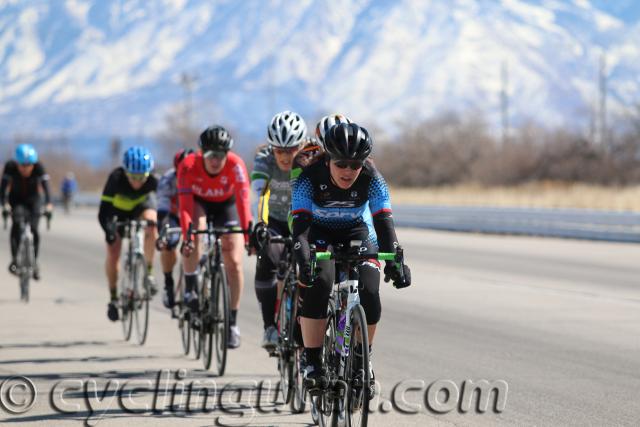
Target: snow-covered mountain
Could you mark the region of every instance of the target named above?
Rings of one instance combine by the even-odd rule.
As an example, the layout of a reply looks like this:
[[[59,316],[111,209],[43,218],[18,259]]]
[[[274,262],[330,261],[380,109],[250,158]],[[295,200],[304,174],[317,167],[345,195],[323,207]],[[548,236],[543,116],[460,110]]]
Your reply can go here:
[[[182,72],[197,77],[193,86],[194,120],[199,127],[216,121],[254,135],[261,135],[270,117],[280,109],[295,109],[313,121],[323,112],[339,111],[379,129],[404,117],[426,117],[443,110],[478,110],[494,124],[499,123],[502,68],[508,69],[511,122],[530,119],[549,125],[585,126],[598,99],[598,76],[601,54],[606,51],[609,112],[616,115],[640,100],[640,3],[633,0],[350,0],[335,2],[320,0],[150,0],[0,0],[0,137],[4,139],[15,133],[64,131],[68,135],[155,135],[164,125],[164,118],[171,106],[183,100]]]

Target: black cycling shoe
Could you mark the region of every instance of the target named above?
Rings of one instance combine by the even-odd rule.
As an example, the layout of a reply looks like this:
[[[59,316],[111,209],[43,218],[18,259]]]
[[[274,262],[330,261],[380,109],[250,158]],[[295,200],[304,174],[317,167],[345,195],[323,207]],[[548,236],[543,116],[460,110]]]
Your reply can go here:
[[[164,291],[163,302],[164,306],[167,308],[171,309],[175,305],[175,301],[174,290],[172,286],[170,287],[165,287]]]
[[[108,305],[108,317],[111,321],[115,322],[115,321],[119,320],[119,314],[116,301],[111,301]]]
[[[17,271],[18,271],[17,265],[15,261],[11,261],[8,267],[9,272],[14,275],[17,275]]]
[[[33,268],[32,272],[32,276],[34,280],[39,281],[40,279],[40,275],[39,266],[37,265],[36,264]]]
[[[354,354],[355,362],[354,360],[353,381],[354,387],[357,389],[362,387],[364,374],[363,359],[361,355],[356,352]],[[371,400],[374,398],[376,390],[375,379],[375,375],[372,366],[371,360],[369,360],[369,364],[368,368],[370,373],[370,380],[368,386],[368,399]],[[371,353],[369,355],[371,358]]]
[[[304,352],[303,353],[300,360],[300,370],[303,376],[303,385],[310,394],[314,394],[328,387],[328,380],[326,376],[326,373],[321,364],[317,364],[312,362],[308,362]]]
[[[155,277],[151,274],[146,275],[146,280],[149,286],[150,296],[151,297],[155,296],[157,294],[158,290],[157,286],[155,282]]]

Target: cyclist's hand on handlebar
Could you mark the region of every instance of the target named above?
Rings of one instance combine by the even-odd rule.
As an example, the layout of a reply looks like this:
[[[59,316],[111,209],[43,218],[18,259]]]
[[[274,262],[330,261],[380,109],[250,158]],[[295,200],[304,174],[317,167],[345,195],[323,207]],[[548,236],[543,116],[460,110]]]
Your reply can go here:
[[[164,236],[157,239],[156,238],[155,246],[158,251],[161,251],[165,249],[167,245],[166,242],[166,238],[165,240]]]
[[[402,273],[394,261],[388,261],[385,266],[384,271],[384,281],[387,282],[392,281],[394,287],[398,288],[398,289],[410,286],[411,284],[411,273],[409,268],[406,264],[402,264]]]
[[[253,248],[256,251],[260,250],[265,245],[268,231],[267,226],[264,222],[258,222],[251,233],[249,239],[249,246]]]
[[[181,252],[185,257],[189,257],[195,250],[195,243],[192,239],[188,241],[184,241],[181,248]]]

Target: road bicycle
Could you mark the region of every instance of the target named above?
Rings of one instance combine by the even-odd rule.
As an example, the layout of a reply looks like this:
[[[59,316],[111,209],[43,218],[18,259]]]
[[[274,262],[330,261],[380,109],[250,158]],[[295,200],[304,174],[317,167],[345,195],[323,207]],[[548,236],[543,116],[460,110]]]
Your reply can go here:
[[[317,252],[315,245],[311,245],[311,254],[312,282],[316,275],[317,261],[336,260],[336,277],[332,291],[328,311],[328,320],[323,344],[322,361],[326,370],[327,387],[312,392],[312,415],[314,422],[322,426],[344,424],[348,426],[366,426],[368,421],[369,402],[373,396],[371,388],[372,380],[369,359],[369,341],[365,314],[360,302],[358,265],[366,260],[395,261],[402,275],[403,253],[402,248],[397,247],[396,252],[386,253],[365,253],[366,248],[362,246],[362,241],[353,240],[348,247],[337,245],[333,251]]]
[[[111,224],[112,231],[119,230],[122,238],[128,241],[126,254],[122,259],[123,267],[119,276],[119,308],[122,312],[121,319],[124,338],[128,341],[132,335],[133,325],[135,321],[137,341],[140,345],[144,344],[148,335],[149,317],[149,303],[151,299],[150,283],[147,279],[148,270],[144,255],[144,234],[146,227],[155,226],[154,221],[136,219],[120,221],[115,216]]]
[[[34,270],[36,266],[34,239],[29,216],[26,210],[19,205],[15,210],[13,217],[18,223],[19,230],[19,242],[15,260],[16,264],[16,274],[19,278],[20,300],[28,304],[30,297],[30,281],[33,276]],[[47,220],[47,231],[50,227],[51,213],[47,212],[43,213]],[[8,214],[3,215],[4,229],[7,229],[7,220]]]
[[[215,349],[217,376],[224,375],[227,357],[227,347],[230,324],[230,306],[228,284],[222,253],[222,246],[221,237],[226,234],[239,233],[248,233],[249,231],[237,226],[230,226],[216,227],[211,218],[207,218],[207,228],[203,230],[194,230],[190,223],[185,241],[189,242],[196,235],[205,235],[205,249],[200,261],[200,273],[198,293],[198,310],[189,312],[189,321],[193,334],[194,351],[196,359],[202,356],[203,365],[205,369],[210,369]]]
[[[299,413],[304,411],[306,403],[302,382],[302,374],[299,369],[299,361],[303,348],[298,321],[298,307],[299,291],[293,251],[293,241],[291,237],[284,237],[267,233],[264,240],[264,245],[275,244],[284,244],[284,251],[278,264],[278,277],[284,277],[283,283],[278,286],[275,320],[276,327],[278,332],[278,342],[275,350],[271,355],[278,358],[277,365],[280,377],[279,384],[279,392],[282,396],[284,403],[290,405],[292,412]],[[295,340],[297,332],[300,340]]]

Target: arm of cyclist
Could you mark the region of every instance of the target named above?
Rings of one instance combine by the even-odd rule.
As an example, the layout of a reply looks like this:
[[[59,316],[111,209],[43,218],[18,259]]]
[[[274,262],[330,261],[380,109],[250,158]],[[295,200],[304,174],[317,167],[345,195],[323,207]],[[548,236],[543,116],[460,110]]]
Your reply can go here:
[[[41,163],[37,163],[34,172],[38,178],[44,194],[45,204],[45,216],[50,219],[53,210],[53,206],[51,198],[50,183],[50,178]]]
[[[180,223],[183,233],[185,243],[187,239],[187,230],[192,221],[192,214],[194,206],[194,198],[192,190],[192,167],[196,156],[191,155],[186,157],[179,165],[177,173],[177,186],[179,210]]]
[[[116,184],[113,172],[109,177],[102,192],[98,215],[98,219],[101,227],[105,233],[105,238],[108,243],[112,243],[116,237],[110,224],[115,213],[113,205],[113,201],[116,194]]]
[[[11,176],[9,173],[8,168],[10,167],[10,163],[9,162],[5,165],[1,180],[0,181],[0,206],[3,211],[3,216],[6,218],[8,215],[8,207],[5,205],[6,201],[6,196],[9,185],[11,180]]]
[[[309,234],[312,221],[312,188],[307,177],[303,174],[298,178],[299,180],[294,187],[292,193],[292,233],[294,241],[294,252],[299,268],[299,280],[302,285],[310,285],[311,277]]]
[[[373,180],[370,186],[369,193],[369,200],[372,213],[373,222],[378,240],[379,248],[380,252],[395,252],[399,245],[395,230],[388,188],[382,176],[377,175]],[[408,287],[411,283],[411,276],[409,267],[403,262],[401,266],[392,261],[386,261],[384,270],[385,282],[392,280],[395,287]]]
[[[233,169],[235,178],[234,189],[238,214],[240,219],[241,227],[245,230],[249,230],[252,219],[250,200],[250,188],[249,179],[246,167],[243,160],[238,157],[237,162]],[[244,235],[245,245],[249,244],[249,232],[245,232]]]

